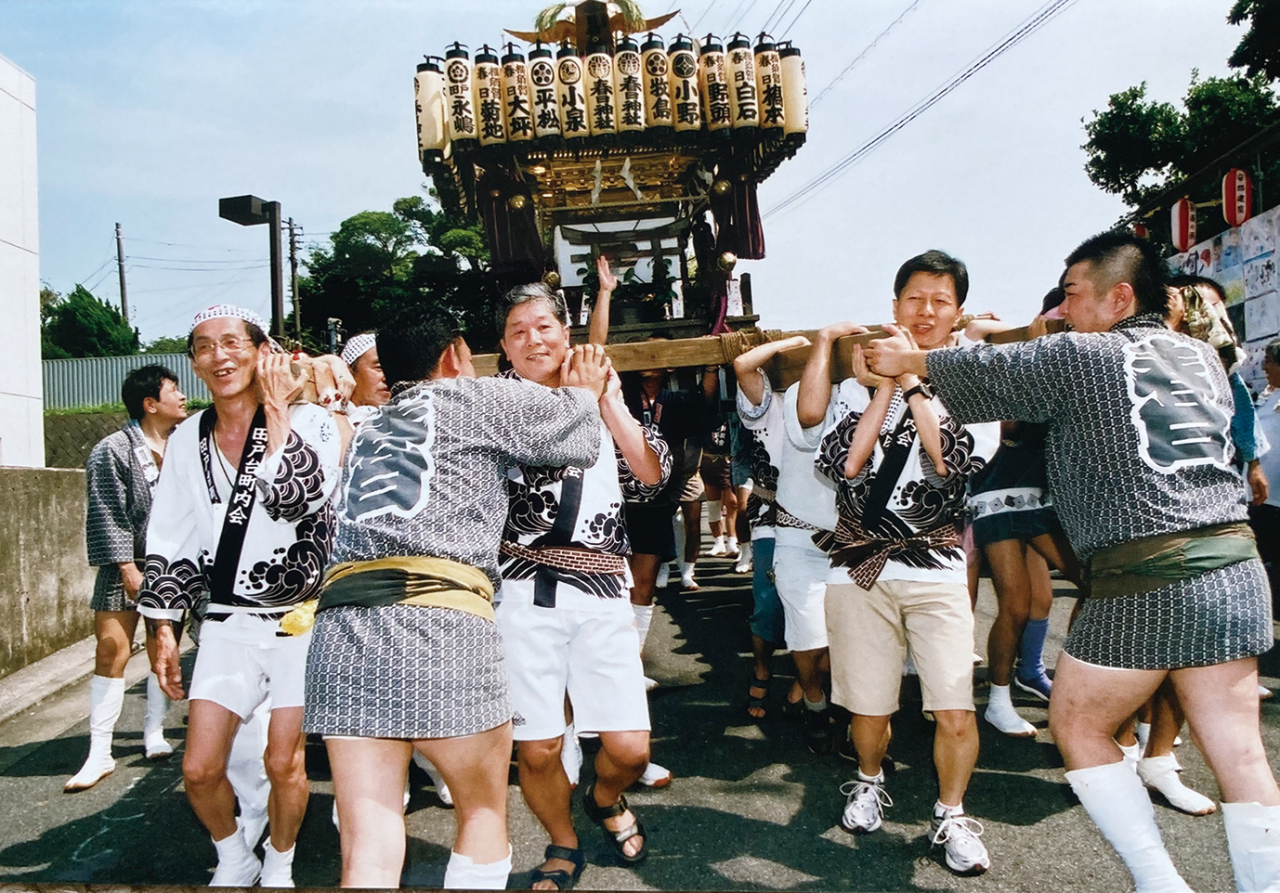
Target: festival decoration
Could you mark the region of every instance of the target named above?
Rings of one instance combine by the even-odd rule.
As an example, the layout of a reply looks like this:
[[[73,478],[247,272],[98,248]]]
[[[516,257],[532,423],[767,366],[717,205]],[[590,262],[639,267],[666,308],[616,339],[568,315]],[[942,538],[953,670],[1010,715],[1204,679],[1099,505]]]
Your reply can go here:
[[[1252,216],[1252,182],[1246,171],[1233,167],[1224,177],[1222,187],[1223,214],[1228,226],[1239,227]]]
[[[1196,208],[1193,202],[1188,198],[1184,197],[1172,205],[1171,212],[1171,230],[1172,244],[1178,252],[1183,252],[1196,242]]]

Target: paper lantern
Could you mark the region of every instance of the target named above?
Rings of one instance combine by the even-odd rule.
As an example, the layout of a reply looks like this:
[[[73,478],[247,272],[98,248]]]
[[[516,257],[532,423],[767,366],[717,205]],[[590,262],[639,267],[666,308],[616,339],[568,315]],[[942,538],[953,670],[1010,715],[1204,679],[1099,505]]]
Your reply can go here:
[[[1230,227],[1239,227],[1252,216],[1252,183],[1246,171],[1233,167],[1224,177],[1222,186],[1223,216]]]
[[[782,73],[781,59],[774,44],[762,35],[755,48],[755,60],[760,123],[761,128],[767,130],[781,130],[785,123],[785,110],[783,96]]]
[[[686,35],[678,35],[668,52],[670,66],[671,88],[674,112],[674,126],[677,134],[682,134],[686,140],[694,138],[701,127],[702,120],[699,83],[699,67],[692,43]]]
[[[590,136],[597,137],[611,135],[617,132],[617,112],[615,100],[612,64],[612,57],[602,45],[591,48],[585,60],[585,84],[587,117]]]
[[[427,57],[426,62],[418,64],[414,84],[418,143],[420,160],[425,161],[428,157],[439,159],[447,143],[446,127],[444,109],[444,77],[439,57]]]
[[[617,109],[617,128],[619,132],[630,133],[642,132],[645,128],[644,80],[642,73],[642,57],[637,43],[627,35],[618,40],[613,62],[614,92]]]
[[[673,127],[674,117],[668,57],[662,39],[651,32],[642,46],[642,63],[645,109],[645,119],[647,128],[665,131]]]
[[[571,45],[563,44],[557,54],[556,66],[557,82],[557,92],[561,113],[561,127],[563,135],[566,139],[576,139],[588,137],[590,133],[587,117],[587,102],[585,92],[583,63]]]
[[[1133,227],[1133,233],[1137,238],[1144,239],[1149,238],[1149,230],[1144,224],[1136,223]]]
[[[713,35],[708,34],[703,42],[700,63],[700,82],[703,104],[703,115],[708,129],[712,134],[727,137],[732,124],[732,111],[726,58],[723,47]]]
[[[512,142],[522,142],[532,139],[535,135],[528,71],[524,55],[516,51],[513,44],[507,43],[507,52],[502,58],[502,97],[507,129],[508,140]]]
[[[783,98],[785,110],[784,132],[790,137],[802,142],[808,129],[808,114],[807,83],[804,63],[800,51],[787,40],[778,45],[782,69]]]
[[[461,44],[455,42],[446,52],[445,71],[446,132],[449,140],[459,150],[473,147],[479,139],[472,83],[472,70],[469,53]]]
[[[529,77],[532,99],[532,107],[535,136],[542,142],[559,143],[561,135],[561,120],[557,92],[556,68],[551,51],[539,42],[529,54]]]
[[[759,128],[759,103],[754,54],[749,41],[743,34],[737,32],[728,44],[727,67],[732,124],[733,129]]]
[[[480,142],[482,146],[504,143],[506,139],[506,129],[503,98],[501,68],[497,54],[486,44],[476,56],[473,71],[473,78]]]
[[[1172,243],[1178,252],[1184,252],[1196,242],[1196,209],[1194,203],[1188,198],[1183,197],[1171,207],[1171,229]]]

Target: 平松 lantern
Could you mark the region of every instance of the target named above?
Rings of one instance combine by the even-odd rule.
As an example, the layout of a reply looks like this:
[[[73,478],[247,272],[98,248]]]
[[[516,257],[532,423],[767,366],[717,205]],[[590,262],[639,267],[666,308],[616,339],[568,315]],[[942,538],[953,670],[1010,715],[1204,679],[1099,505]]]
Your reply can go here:
[[[1184,252],[1196,242],[1196,209],[1194,203],[1188,198],[1183,197],[1171,207],[1171,227],[1172,243],[1178,252]]]
[[[1252,184],[1247,172],[1241,169],[1233,168],[1224,177],[1222,187],[1222,197],[1224,218],[1230,227],[1239,227],[1252,216]]]
[[[728,44],[727,61],[727,70],[732,123],[734,129],[759,128],[759,104],[754,54],[748,38],[737,32]]]
[[[808,129],[808,111],[807,86],[804,62],[800,52],[790,41],[783,41],[779,46],[782,71],[783,101],[785,109],[784,131],[788,137],[801,142]]]
[[[643,131],[645,127],[644,81],[642,74],[642,57],[638,44],[627,35],[618,40],[613,62],[614,92],[617,111],[617,128],[619,132],[634,134]]]
[[[501,70],[498,57],[486,43],[476,55],[473,71],[476,110],[479,129],[479,137],[482,147],[506,142],[506,130],[503,106]]]
[[[762,35],[755,48],[755,58],[760,128],[767,130],[781,130],[785,123],[785,111],[783,97],[782,72],[781,58],[774,44]]]
[[[588,137],[590,133],[587,117],[587,104],[584,85],[584,71],[582,62],[571,45],[563,44],[557,53],[556,65],[557,85],[557,94],[561,112],[561,128],[563,136],[567,139],[578,139]]]
[[[727,137],[732,124],[732,111],[729,94],[727,65],[723,47],[713,35],[708,34],[703,42],[700,63],[700,82],[703,104],[703,113],[707,128],[712,134]]]
[[[642,46],[642,76],[645,107],[645,120],[647,128],[651,130],[669,131],[674,122],[671,81],[669,75],[670,68],[663,40],[651,32]]]
[[[425,62],[418,64],[414,85],[418,143],[420,160],[424,161],[429,158],[439,160],[447,143],[444,104],[444,79],[439,57],[427,57]]]
[[[507,52],[502,58],[502,95],[508,140],[512,142],[520,142],[532,139],[535,134],[527,67],[524,55],[516,51],[513,44],[507,43]]]
[[[617,130],[616,110],[612,64],[612,57],[603,46],[595,46],[590,49],[585,60],[585,84],[587,117],[590,135],[596,137],[615,134]]]
[[[559,143],[561,135],[561,121],[557,90],[556,67],[551,51],[539,42],[528,56],[528,66],[535,136],[543,143]]]
[[[472,80],[472,70],[468,51],[459,43],[455,42],[446,52],[444,75],[446,130],[449,141],[453,143],[456,149],[463,150],[475,146],[479,134],[476,120]]]
[[[690,38],[678,34],[668,53],[669,58],[675,131],[686,139],[695,138],[702,125],[699,82],[699,67]]]

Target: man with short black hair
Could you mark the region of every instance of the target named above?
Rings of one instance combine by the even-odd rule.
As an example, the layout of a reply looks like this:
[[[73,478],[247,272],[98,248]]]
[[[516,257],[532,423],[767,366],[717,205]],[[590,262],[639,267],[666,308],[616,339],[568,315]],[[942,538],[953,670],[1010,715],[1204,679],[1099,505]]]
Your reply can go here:
[[[1139,891],[1188,890],[1163,847],[1148,794],[1114,741],[1115,730],[1167,679],[1172,681],[1197,742],[1220,785],[1230,854],[1239,890],[1275,889],[1280,883],[1280,794],[1260,738],[1256,656],[1272,646],[1272,624],[1266,577],[1250,534],[1241,477],[1231,464],[1232,396],[1221,361],[1213,347],[1166,328],[1167,296],[1163,260],[1154,246],[1125,232],[1107,232],[1085,241],[1066,260],[1064,317],[1076,331],[1024,343],[924,352],[897,330],[869,347],[870,367],[881,375],[927,374],[957,418],[969,423],[1003,418],[1048,423],[1047,466],[1060,520],[1076,553],[1089,567],[1091,590],[1062,648],[1050,703],[1050,727],[1064,758],[1067,779],[1087,812],[1127,865]]]
[[[90,752],[82,768],[63,785],[67,792],[88,789],[112,772],[115,764],[111,754],[113,731],[122,709],[125,686],[124,675],[137,625],[136,599],[143,579],[139,566],[144,563],[146,525],[170,433],[186,416],[185,396],[180,392],[176,375],[164,366],[152,364],[133,369],[125,378],[120,392],[131,421],[120,431],[107,436],[95,446],[86,463],[87,502],[86,535],[89,564],[99,567],[90,607],[95,611],[96,669],[90,684]],[[163,737],[163,723],[169,704],[155,673],[148,674],[144,751],[147,759],[164,759],[172,754],[172,746]],[[154,650],[152,639],[148,639],[149,652]]]

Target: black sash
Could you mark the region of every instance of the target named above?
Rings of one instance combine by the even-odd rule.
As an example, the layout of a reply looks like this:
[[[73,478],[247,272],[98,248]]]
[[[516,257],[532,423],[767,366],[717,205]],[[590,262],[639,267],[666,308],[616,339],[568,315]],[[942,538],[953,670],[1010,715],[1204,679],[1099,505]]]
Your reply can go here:
[[[585,470],[570,468],[562,479],[559,505],[556,518],[550,531],[531,544],[532,549],[542,546],[570,547],[581,507]],[[555,568],[540,564],[535,575],[534,605],[539,607],[554,608],[556,604],[556,587],[560,576]]]
[[[902,419],[892,432],[890,444],[885,450],[883,458],[871,482],[861,520],[863,528],[868,531],[875,530],[883,516],[893,491],[910,456],[915,437],[902,436],[910,423],[914,429],[910,408],[904,404]]]
[[[207,574],[211,602],[226,605],[235,604],[234,584],[251,512],[256,499],[256,472],[267,451],[267,436],[264,407],[259,405],[253,419],[229,500],[212,569]],[[217,418],[215,408],[210,408],[201,416],[199,447],[202,463],[211,503],[221,503],[213,477],[213,452],[216,448],[213,431]]]

